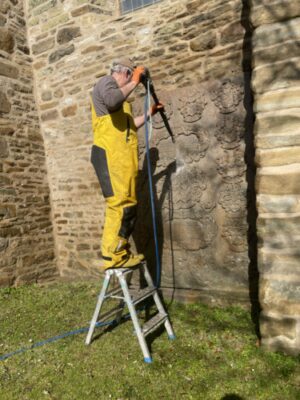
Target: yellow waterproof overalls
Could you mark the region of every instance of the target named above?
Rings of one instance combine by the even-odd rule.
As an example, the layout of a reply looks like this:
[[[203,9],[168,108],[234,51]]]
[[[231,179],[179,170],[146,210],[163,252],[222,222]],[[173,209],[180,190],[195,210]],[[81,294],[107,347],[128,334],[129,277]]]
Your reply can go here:
[[[135,265],[144,257],[140,256],[133,256],[129,250],[128,239],[133,230],[136,217],[136,209],[137,205],[136,192],[136,181],[138,170],[138,143],[136,129],[132,115],[131,109],[131,105],[125,101],[120,109],[113,113],[98,117],[92,101],[92,123],[94,139],[92,149],[91,160],[96,172],[106,203],[105,221],[101,246],[102,256],[104,260],[104,268]]]

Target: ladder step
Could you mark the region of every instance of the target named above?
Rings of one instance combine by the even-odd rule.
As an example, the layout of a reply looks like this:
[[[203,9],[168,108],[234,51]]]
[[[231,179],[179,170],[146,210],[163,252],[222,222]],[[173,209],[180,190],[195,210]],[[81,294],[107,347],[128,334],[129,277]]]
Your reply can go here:
[[[143,325],[142,332],[144,335],[145,336],[152,332],[153,331],[157,328],[163,323],[165,322],[168,317],[168,315],[166,314],[158,313]]]
[[[132,273],[132,272],[137,270],[138,269],[142,266],[143,266],[143,263],[142,262],[133,267],[127,268],[118,268],[114,270],[117,272],[117,276],[119,274],[123,274],[121,275],[125,276]]]
[[[123,294],[123,292],[122,288],[118,287],[116,288],[115,288],[107,292],[104,298],[105,299],[112,298],[113,296],[117,296],[121,294]]]
[[[101,313],[101,317],[97,323],[103,322],[110,318],[111,317],[115,314],[124,309],[122,307],[118,305],[119,306],[117,306],[102,314]]]
[[[130,293],[132,300],[133,305],[135,305],[150,297],[154,293],[156,289],[155,287],[151,288],[152,287],[145,287],[147,288],[139,289],[130,289]]]

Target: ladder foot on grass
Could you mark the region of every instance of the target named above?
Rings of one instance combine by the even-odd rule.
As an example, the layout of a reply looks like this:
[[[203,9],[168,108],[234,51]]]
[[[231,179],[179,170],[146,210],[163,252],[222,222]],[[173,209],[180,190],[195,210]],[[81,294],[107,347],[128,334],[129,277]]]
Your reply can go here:
[[[167,332],[168,336],[171,340],[176,338],[167,313],[152,279],[147,267],[146,262],[142,262],[133,268],[126,268],[110,269],[106,270],[103,285],[98,298],[96,306],[85,342],[87,345],[91,343],[93,334],[96,327],[113,315],[116,315],[115,322],[120,323],[124,307],[126,304],[132,321],[146,363],[151,363],[152,360],[146,340],[147,335],[153,332],[163,324]],[[149,298],[153,298],[158,313],[156,314],[142,326],[141,326],[137,316],[136,305]],[[147,285],[144,289],[132,290],[128,283],[135,271],[142,271]],[[103,314],[101,312],[103,302],[108,299],[116,299],[120,301],[118,306]],[[119,287],[108,290],[111,279],[114,276],[118,277]]]

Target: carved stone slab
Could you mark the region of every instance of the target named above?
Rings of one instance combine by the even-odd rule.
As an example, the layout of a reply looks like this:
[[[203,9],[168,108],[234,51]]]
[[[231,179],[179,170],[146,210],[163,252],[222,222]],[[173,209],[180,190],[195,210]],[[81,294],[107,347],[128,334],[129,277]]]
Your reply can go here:
[[[154,189],[157,222],[159,233],[159,248],[163,272],[162,281],[169,285],[194,288],[213,287],[222,289],[234,287],[239,291],[239,285],[246,288],[248,264],[247,245],[246,198],[244,126],[245,112],[243,105],[243,87],[241,82],[225,80],[162,93],[159,97],[164,104],[167,117],[175,138],[175,143],[172,142],[160,116],[156,115],[153,120],[153,135],[150,141],[150,152]],[[135,235],[139,244],[139,251],[144,251],[155,265],[153,234],[151,228],[151,211],[145,159],[145,145],[144,132],[140,134],[140,162],[139,209]],[[143,109],[142,104],[136,104],[136,109]]]

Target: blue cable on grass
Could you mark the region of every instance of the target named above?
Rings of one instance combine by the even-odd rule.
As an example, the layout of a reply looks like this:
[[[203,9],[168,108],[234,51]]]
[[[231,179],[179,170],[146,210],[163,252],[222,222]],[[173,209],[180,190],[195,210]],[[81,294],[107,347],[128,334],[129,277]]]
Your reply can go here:
[[[89,330],[89,327],[84,327],[75,330],[64,333],[60,335],[55,336],[33,344],[31,346],[25,347],[9,353],[0,356],[0,361],[2,361],[15,355],[20,354],[33,349],[56,341],[67,337],[86,332]],[[107,322],[97,322],[95,326],[97,327],[101,327],[108,326],[116,324],[116,320],[114,318],[114,320]],[[122,317],[122,320],[126,320],[130,318],[130,314],[128,313]],[[142,307],[139,311],[139,312],[143,310],[143,308]]]
[[[31,350],[35,348],[40,347],[49,343],[74,335],[86,332],[89,330],[89,327],[84,327],[76,330],[70,331],[50,338],[33,344],[30,346],[19,349],[13,352],[8,353],[0,356],[0,361],[2,361],[8,358],[17,354],[23,353],[29,350]],[[103,323],[97,322],[96,327],[112,325],[115,323],[115,320],[109,322]]]
[[[153,187],[151,167],[150,152],[149,145],[149,141],[148,120],[147,115],[149,99],[149,82],[148,82],[146,94],[145,99],[144,113],[145,123],[145,134],[146,150],[147,164],[149,184],[149,188],[151,204],[152,220],[154,235],[155,246],[156,264],[156,282],[155,284],[157,288],[160,286],[160,271],[161,269],[159,252],[157,230],[156,219],[155,204],[154,200]]]

